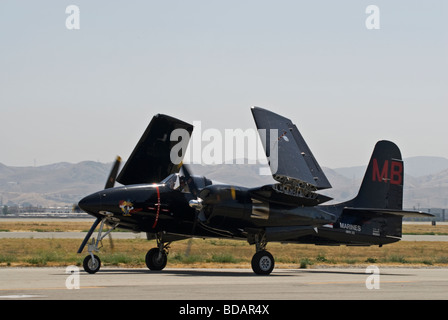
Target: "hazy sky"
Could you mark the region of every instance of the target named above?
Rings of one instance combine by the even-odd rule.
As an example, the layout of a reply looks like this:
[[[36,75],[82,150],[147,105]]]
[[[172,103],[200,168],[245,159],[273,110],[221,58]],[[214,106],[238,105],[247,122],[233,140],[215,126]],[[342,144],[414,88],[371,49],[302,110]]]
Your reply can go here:
[[[17,166],[41,165],[63,161],[74,163],[85,160],[109,162],[117,155],[127,158],[151,119],[156,113],[165,113],[189,122],[202,121],[202,129],[256,128],[249,107],[260,106],[289,117],[298,127],[320,164],[332,168],[366,164],[377,140],[388,139],[398,144],[404,157],[423,155],[448,157],[448,3],[444,0],[395,1],[364,0],[340,1],[186,0],[156,1],[14,1],[1,0],[0,8],[0,163]],[[66,9],[71,4],[79,7],[80,29],[68,30]],[[373,3],[379,10],[380,29],[368,29],[365,23],[370,15],[365,9]]]

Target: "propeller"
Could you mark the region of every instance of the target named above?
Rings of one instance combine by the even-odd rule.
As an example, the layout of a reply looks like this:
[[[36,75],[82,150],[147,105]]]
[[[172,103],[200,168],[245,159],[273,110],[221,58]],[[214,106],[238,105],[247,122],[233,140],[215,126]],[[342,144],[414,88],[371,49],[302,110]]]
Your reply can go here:
[[[188,242],[186,251],[185,255],[188,256],[190,252],[193,238],[198,221],[206,218],[203,211],[204,207],[224,201],[231,199],[236,200],[236,191],[234,187],[230,187],[229,189],[221,189],[216,192],[208,188],[206,188],[199,190],[194,180],[191,175],[190,170],[186,164],[182,164],[182,170],[184,174],[186,182],[190,191],[194,198],[189,201],[189,206],[195,209],[195,215],[194,219],[191,233],[192,237]],[[202,213],[201,218],[199,215]]]
[[[235,200],[237,191],[233,186],[221,188],[213,190],[206,187],[201,190],[198,189],[195,182],[190,173],[188,166],[182,163],[182,169],[188,186],[190,191],[195,198],[189,201],[189,206],[196,209],[196,221],[199,213],[203,210],[205,206],[218,203],[232,199]]]
[[[122,160],[120,156],[117,156],[114,164],[111,170],[108,178],[105,185],[105,189],[109,189],[114,187],[121,161]],[[108,235],[110,246],[113,250],[114,248],[114,244],[111,233],[108,234]]]
[[[202,200],[199,196],[199,190],[196,185],[190,173],[188,166],[182,163],[182,170],[184,174],[186,182],[191,193],[195,199],[189,201],[189,206],[195,209],[195,215],[192,228],[191,234],[194,236],[199,214],[202,209],[203,209]],[[191,249],[193,237],[188,240],[185,256],[189,256]]]
[[[121,157],[117,155],[116,159],[105,185],[105,189],[113,188],[115,183],[118,172],[120,165],[121,161]]]
[[[194,197],[195,198],[194,200],[190,200],[189,203],[190,207],[195,208],[197,212],[198,211],[199,211],[203,208],[202,203],[203,199],[199,198],[199,190],[196,185],[190,173],[190,171],[187,165],[183,164],[182,165],[182,169],[185,176],[186,182],[190,191]]]

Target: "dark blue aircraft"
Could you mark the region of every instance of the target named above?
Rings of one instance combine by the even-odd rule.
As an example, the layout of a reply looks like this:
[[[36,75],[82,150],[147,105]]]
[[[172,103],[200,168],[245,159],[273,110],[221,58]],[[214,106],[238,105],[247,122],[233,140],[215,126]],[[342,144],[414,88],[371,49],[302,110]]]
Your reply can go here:
[[[104,189],[86,197],[79,202],[80,208],[96,218],[77,253],[81,253],[87,243],[89,255],[84,260],[84,269],[90,273],[98,272],[101,264],[99,257],[93,254],[99,250],[98,244],[112,229],[119,228],[146,233],[148,239],[156,239],[157,246],[146,253],[146,264],[150,270],[161,270],[166,266],[168,249],[171,242],[194,237],[209,238],[229,238],[246,240],[257,249],[251,261],[253,270],[256,274],[270,274],[274,267],[274,258],[266,249],[268,242],[299,243],[325,245],[345,245],[364,246],[389,244],[400,240],[402,235],[402,218],[406,216],[432,216],[426,213],[402,210],[404,167],[399,147],[389,141],[380,141],[376,144],[358,194],[354,199],[339,204],[325,205],[331,198],[317,192],[331,187],[330,183],[295,125],[289,119],[262,108],[252,107],[252,113],[259,132],[263,132],[262,141],[275,183],[254,188],[217,184],[202,176],[191,175],[187,166],[172,161],[170,154],[179,141],[171,141],[171,132],[180,129],[187,144],[193,129],[192,125],[166,115],[159,114],[154,117],[119,174],[120,158],[117,159]],[[88,241],[99,224],[98,238]],[[111,228],[106,232],[102,232],[105,224]],[[115,181],[123,185],[114,188]]]

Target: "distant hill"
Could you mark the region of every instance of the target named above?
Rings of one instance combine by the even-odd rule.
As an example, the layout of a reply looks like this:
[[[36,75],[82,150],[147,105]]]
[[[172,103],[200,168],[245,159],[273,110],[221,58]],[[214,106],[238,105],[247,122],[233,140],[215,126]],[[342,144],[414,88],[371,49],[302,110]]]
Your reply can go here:
[[[86,195],[102,189],[113,163],[102,163],[90,161],[85,161],[76,164],[62,163],[36,167],[13,167],[0,164],[0,198],[3,204],[14,205],[21,205],[28,204],[45,207],[71,205],[77,202]],[[404,204],[406,208],[416,208],[433,207],[448,208],[448,159],[437,157],[414,157],[405,159],[405,181]],[[212,180],[244,186],[253,187],[275,182],[270,175],[264,176],[259,175],[260,165],[239,164],[227,165],[200,165],[194,164],[190,166],[194,174],[205,175]],[[321,191],[321,193],[334,198],[333,202],[345,201],[353,197],[357,194],[366,166],[359,166],[355,167],[330,169],[323,168],[333,188]]]
[[[420,156],[404,158],[404,168],[405,172],[404,183],[405,188],[403,201],[406,208],[426,208],[431,207],[448,208],[448,159],[441,157]],[[348,200],[356,195],[366,170],[367,164],[364,166],[358,166],[334,169],[332,174],[327,172],[332,169],[323,168],[332,183],[331,174],[334,179],[338,179],[338,184],[332,182],[333,189],[328,190],[325,194],[342,201]]]
[[[404,166],[406,174],[414,177],[419,177],[436,174],[444,170],[448,169],[448,159],[441,157],[419,156],[415,157],[404,158]],[[362,179],[364,175],[367,166],[367,162],[364,166],[358,166],[338,168],[333,169],[338,173],[350,179]]]
[[[81,197],[85,195],[96,191],[103,187],[108,176],[111,164],[106,164],[89,161],[85,161],[77,164],[63,163],[58,163],[50,165],[35,167],[13,167],[0,164],[0,198],[4,204],[16,204],[21,205],[25,203],[44,207],[70,205],[78,202]]]

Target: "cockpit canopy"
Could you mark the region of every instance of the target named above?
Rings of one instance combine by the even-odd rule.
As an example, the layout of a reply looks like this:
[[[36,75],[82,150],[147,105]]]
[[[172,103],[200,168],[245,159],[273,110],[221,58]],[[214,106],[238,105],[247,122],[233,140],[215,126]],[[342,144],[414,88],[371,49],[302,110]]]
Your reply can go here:
[[[173,190],[178,190],[182,192],[190,192],[184,175],[177,173],[173,173],[168,176],[163,180],[160,182],[168,187]],[[192,175],[191,177],[194,181],[198,189],[202,189],[207,186],[213,184],[211,180],[203,176]]]
[[[188,186],[185,182],[185,177],[177,173],[173,173],[175,174],[171,174],[160,182],[164,184],[168,187],[173,190],[181,190],[179,191],[189,192],[188,187]]]

